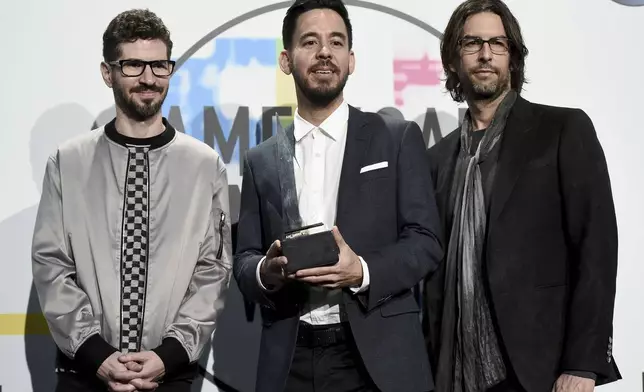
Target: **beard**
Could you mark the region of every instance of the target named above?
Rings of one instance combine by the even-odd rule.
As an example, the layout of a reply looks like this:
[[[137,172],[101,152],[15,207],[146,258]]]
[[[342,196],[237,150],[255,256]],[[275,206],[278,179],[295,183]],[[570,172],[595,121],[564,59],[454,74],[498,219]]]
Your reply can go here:
[[[328,106],[332,102],[341,94],[347,82],[349,76],[349,72],[341,73],[339,68],[332,63],[323,61],[311,67],[307,72],[314,72],[316,68],[325,67],[330,68],[332,72],[341,76],[340,80],[336,85],[332,80],[319,82],[317,86],[311,86],[304,75],[294,66],[292,62],[290,64],[295,84],[309,102],[314,105],[320,107]]]
[[[113,84],[113,90],[116,106],[122,110],[128,117],[133,119],[136,121],[144,121],[158,114],[160,111],[167,94],[168,90],[156,85],[139,85],[130,90],[130,94],[139,92],[152,91],[157,92],[161,94],[160,99],[154,100],[145,100],[141,103],[135,101],[132,95],[130,95],[118,84]]]
[[[510,89],[510,76],[509,72],[502,72],[488,65],[482,65],[470,71],[464,72],[460,72],[459,79],[464,82],[463,84],[463,88],[469,98],[475,101],[490,100],[494,100]],[[479,80],[474,73],[475,72],[483,69],[493,71],[497,75],[496,79],[486,80]]]

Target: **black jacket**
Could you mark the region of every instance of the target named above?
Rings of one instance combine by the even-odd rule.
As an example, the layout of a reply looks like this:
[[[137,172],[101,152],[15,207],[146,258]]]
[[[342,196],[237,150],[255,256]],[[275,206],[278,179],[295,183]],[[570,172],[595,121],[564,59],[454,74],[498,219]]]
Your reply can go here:
[[[491,295],[493,316],[512,369],[527,392],[549,392],[557,377],[564,371],[580,371],[596,373],[598,385],[621,378],[612,357],[612,326],[617,270],[617,225],[606,161],[591,120],[582,110],[532,104],[519,96],[511,111],[501,143],[492,186],[485,249],[485,272]],[[447,211],[449,193],[460,142],[458,129],[429,149],[430,165],[444,234],[449,238],[452,211]],[[442,266],[428,281],[425,288],[426,316],[426,331],[434,365],[438,356],[444,270]]]

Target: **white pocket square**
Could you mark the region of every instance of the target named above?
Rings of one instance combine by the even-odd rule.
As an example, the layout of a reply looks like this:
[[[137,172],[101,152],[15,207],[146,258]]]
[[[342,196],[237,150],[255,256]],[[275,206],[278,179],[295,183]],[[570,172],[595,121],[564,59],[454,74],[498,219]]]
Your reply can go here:
[[[373,164],[364,167],[360,169],[360,173],[362,174],[363,173],[388,167],[388,162],[386,161],[385,161]]]

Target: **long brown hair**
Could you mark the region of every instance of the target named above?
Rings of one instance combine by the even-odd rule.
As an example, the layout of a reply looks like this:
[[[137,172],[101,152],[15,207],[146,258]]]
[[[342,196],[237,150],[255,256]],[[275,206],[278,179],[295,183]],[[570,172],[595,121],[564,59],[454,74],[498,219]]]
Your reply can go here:
[[[450,70],[450,66],[454,66],[460,60],[459,47],[459,41],[462,37],[465,22],[472,15],[484,12],[492,12],[500,17],[510,43],[510,64],[511,88],[520,93],[525,82],[525,59],[528,54],[528,50],[524,43],[519,23],[504,2],[500,0],[467,0],[459,5],[450,18],[441,41],[441,55],[443,67],[446,75],[446,87],[455,101],[461,102],[465,101],[464,92],[458,74]]]

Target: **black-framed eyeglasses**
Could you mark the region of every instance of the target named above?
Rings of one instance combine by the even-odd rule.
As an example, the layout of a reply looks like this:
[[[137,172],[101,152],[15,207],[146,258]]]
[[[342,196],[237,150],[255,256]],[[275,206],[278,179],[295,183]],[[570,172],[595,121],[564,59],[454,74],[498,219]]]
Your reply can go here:
[[[124,59],[126,60],[121,60],[109,62],[110,65],[120,67],[121,73],[123,76],[130,77],[136,77],[142,75],[145,70],[146,66],[149,66],[153,74],[158,77],[168,77],[173,73],[175,65],[175,61],[171,60],[159,60],[147,61],[135,59]]]
[[[506,37],[493,37],[485,40],[480,37],[474,37],[466,36],[459,41],[459,44],[465,54],[471,54],[478,53],[482,49],[484,44],[488,43],[489,46],[492,53],[497,54],[503,54],[507,53],[510,47],[510,40]]]

